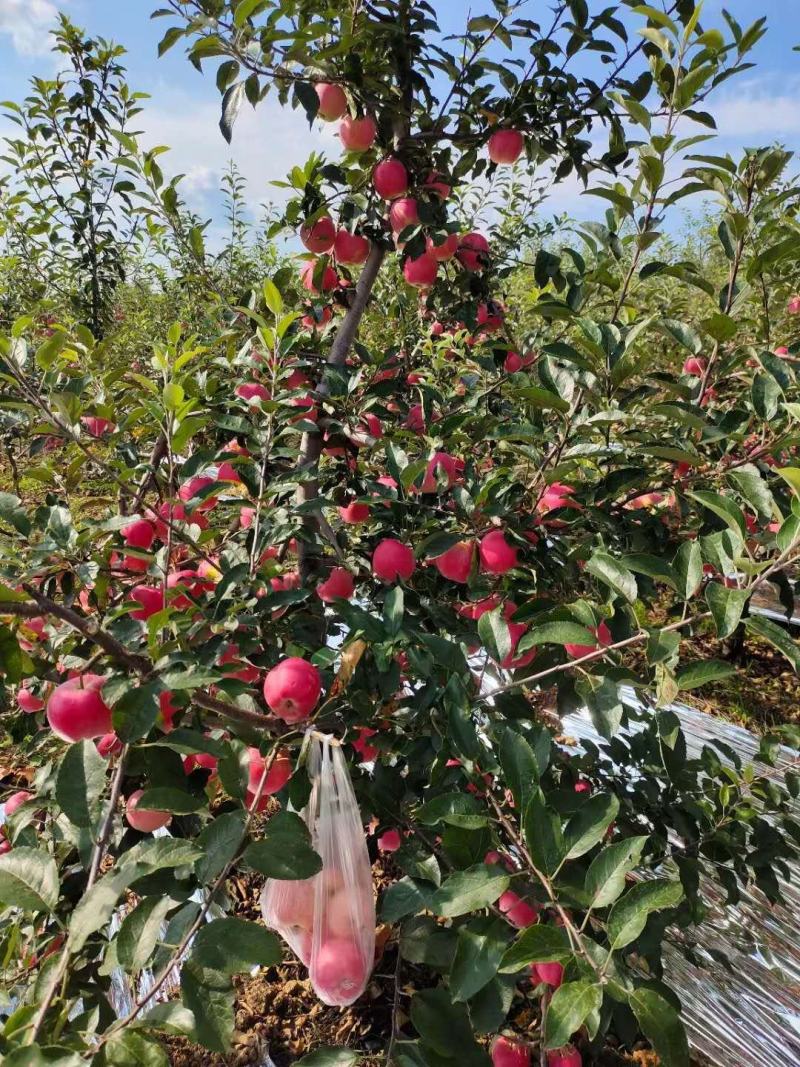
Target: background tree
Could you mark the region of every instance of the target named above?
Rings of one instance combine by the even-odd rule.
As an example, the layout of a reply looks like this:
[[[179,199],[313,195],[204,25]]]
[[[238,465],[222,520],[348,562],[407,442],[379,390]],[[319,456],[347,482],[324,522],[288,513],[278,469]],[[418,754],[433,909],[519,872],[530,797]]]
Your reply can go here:
[[[234,974],[280,960],[281,943],[259,925],[225,913],[230,873],[303,880],[320,866],[294,811],[309,798],[302,737],[310,724],[345,743],[365,823],[396,832],[395,881],[380,898],[398,984],[411,972],[417,987],[404,1025],[395,1000],[386,1060],[405,1065],[489,1062],[487,1049],[521,995],[535,1006],[516,1042],[548,1064],[596,1056],[610,1033],[628,1045],[644,1034],[667,1067],[689,1061],[678,996],[662,978],[663,940],[704,920],[701,878],[735,895],[753,882],[772,900],[797,842],[796,776],[782,788],[710,745],[690,760],[672,700],[735,669],[719,659],[687,662],[682,637],[709,629],[723,642],[743,623],[799,667],[798,646],[782,627],[749,613],[751,593],[782,575],[800,553],[794,351],[770,353],[741,281],[754,277],[776,311],[796,277],[783,152],[681,160],[699,141],[677,132],[682,117],[714,123],[699,107],[716,84],[741,68],[764,26],[707,28],[692,4],[634,10],[635,40],[616,8],[559,3],[547,27],[522,18],[522,5],[497,3],[454,43],[443,40],[425,2],[356,4],[194,1],[171,4],[162,50],[185,38],[194,64],[217,57],[223,133],[230,136],[238,108],[272,91],[310,117],[338,121],[345,152],[335,163],[315,156],[289,173],[283,221],[310,253],[244,285],[243,268],[218,256],[157,159],[126,129],[108,130],[120,151],[110,162],[132,183],[131,210],[156,251],[182,315],[153,334],[148,366],[108,365],[115,341],[66,318],[42,329],[23,315],[0,341],[4,406],[24,437],[51,440],[35,489],[0,494],[3,671],[32,727],[26,745],[37,775],[11,816],[0,866],[3,936],[21,1006],[0,1047],[12,1067],[39,1055],[67,1063],[166,1062],[157,1034],[179,1031],[217,1052],[231,1047]],[[478,232],[467,213],[501,168],[523,155],[557,180],[574,171],[610,204],[601,223],[582,225],[579,248],[537,227],[513,182],[495,181],[510,202]],[[719,237],[728,274],[709,293],[699,265],[657,260],[661,218],[681,197],[711,188],[725,199]],[[152,965],[156,978],[123,1019],[112,1019],[106,996],[117,963],[131,976]],[[576,749],[559,738],[557,713],[587,707],[602,741]],[[319,681],[296,715],[274,697],[275,668]],[[180,1003],[153,1003],[183,955]],[[606,79],[568,73],[587,52],[600,54]],[[115,934],[109,921],[123,898],[134,907]],[[608,136],[607,149],[592,148],[598,125]],[[646,132],[626,140],[628,118]]]

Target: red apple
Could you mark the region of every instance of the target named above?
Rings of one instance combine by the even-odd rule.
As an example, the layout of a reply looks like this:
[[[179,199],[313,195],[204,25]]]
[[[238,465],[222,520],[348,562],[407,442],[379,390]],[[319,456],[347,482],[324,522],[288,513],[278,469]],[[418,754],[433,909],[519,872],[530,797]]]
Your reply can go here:
[[[143,519],[138,519],[122,528],[121,533],[124,540],[131,547],[143,550],[149,550],[155,538],[155,528],[151,523]]]
[[[270,796],[280,791],[290,779],[292,774],[292,764],[286,752],[279,752],[275,757],[267,773],[257,809],[262,812],[268,805]],[[252,804],[266,765],[266,761],[257,748],[251,746],[248,750],[249,761],[248,784],[245,802],[248,809]]]
[[[137,601],[142,607],[138,610],[130,612],[132,617],[141,621],[145,621],[153,615],[163,610],[164,606],[164,594],[162,588],[140,585],[130,591],[130,599]]]
[[[111,730],[111,712],[102,699],[100,692],[106,680],[104,677],[89,673],[79,677],[71,678],[57,686],[50,695],[47,704],[47,717],[50,727],[57,736],[69,742],[99,737]]]
[[[382,834],[378,839],[377,843],[380,851],[389,853],[397,851],[401,847],[402,839],[399,830],[395,829],[389,829]]]
[[[452,259],[458,251],[460,239],[458,234],[449,234],[438,245],[430,236],[426,240],[426,249],[428,254],[434,257],[437,261],[442,262]]]
[[[301,270],[301,281],[304,288],[313,294],[318,295],[322,292],[327,292],[336,288],[338,284],[338,279],[335,270],[329,265],[324,268],[321,279],[317,285],[314,278],[317,262],[313,260],[305,263]]]
[[[336,228],[335,224],[330,216],[324,215],[313,223],[302,225],[300,231],[300,239],[307,250],[317,255],[329,253],[333,247],[336,235]]]
[[[414,259],[408,258],[404,261],[403,270],[404,277],[408,284],[420,288],[427,288],[435,283],[438,270],[438,260],[428,253],[424,253]]]
[[[363,958],[359,945],[352,940],[340,938],[328,938],[321,943],[311,964],[310,977],[313,985],[320,998],[324,1003],[343,1006],[353,1002],[363,990],[370,972],[370,967]]]
[[[344,523],[349,524],[356,524],[364,522],[368,520],[370,515],[370,509],[368,505],[364,503],[360,503],[356,501],[352,501],[351,503],[343,507],[338,508],[339,515]]]
[[[13,815],[16,810],[23,804],[34,797],[34,794],[24,790],[20,790],[11,795],[3,804],[3,808],[6,819]]]
[[[398,540],[391,538],[385,538],[379,542],[374,551],[372,558],[372,571],[375,576],[387,582],[392,582],[400,578],[406,580],[410,578],[415,568],[415,562],[413,550]]]
[[[352,747],[360,755],[360,762],[371,762],[376,758],[379,752],[378,748],[369,743],[369,738],[376,735],[377,731],[368,727],[360,727],[357,739],[352,742]]]
[[[438,492],[440,475],[445,473],[447,489],[452,486],[461,472],[462,474],[465,462],[442,451],[436,451],[428,464],[425,475],[419,490],[424,493]]]
[[[246,382],[238,385],[235,389],[235,395],[241,399],[245,400],[248,404],[252,401],[259,403],[263,401],[267,402],[271,400],[271,393],[264,385],[254,382]]]
[[[582,1059],[580,1054],[574,1046],[570,1045],[566,1045],[559,1049],[547,1051],[547,1067],[582,1067]]]
[[[318,116],[325,121],[334,121],[340,119],[347,112],[347,98],[342,88],[336,84],[319,82],[314,86],[319,100]]]
[[[482,271],[487,265],[489,253],[489,242],[481,233],[471,232],[462,237],[455,256],[466,269],[473,272]]]
[[[264,683],[263,692],[265,701],[273,712],[286,723],[297,723],[307,718],[318,702],[321,691],[321,681],[318,669],[300,657],[288,657],[267,673]]]
[[[112,731],[104,735],[95,742],[98,754],[107,760],[113,754],[115,755],[122,751],[122,743],[118,736]]]
[[[40,711],[45,707],[45,701],[35,694],[30,690],[28,681],[24,681],[17,690],[16,697],[17,704],[22,711],[29,714],[35,713]]]
[[[488,143],[488,152],[490,160],[496,164],[513,164],[521,155],[524,149],[524,139],[522,134],[515,130],[497,130],[490,137]]]
[[[425,180],[423,187],[426,191],[430,192],[437,196],[443,201],[448,199],[451,191],[451,186],[446,182],[441,174],[434,171],[429,174]]]
[[[126,818],[131,827],[142,832],[150,832],[168,825],[172,819],[172,815],[167,812],[155,810],[138,810],[138,803],[143,794],[144,790],[140,789],[129,795],[126,805]]]
[[[498,900],[498,908],[506,917],[511,924],[517,928],[522,929],[535,924],[539,921],[539,914],[538,909],[511,890],[506,890]]]
[[[699,377],[703,376],[707,365],[705,359],[701,357],[694,356],[687,358],[683,366],[683,373]]]
[[[376,165],[373,172],[373,185],[377,193],[382,199],[391,200],[404,195],[408,189],[408,173],[403,163],[395,158],[389,157]]]
[[[316,593],[323,602],[330,603],[338,599],[351,600],[355,589],[353,575],[344,568],[338,567],[332,569],[327,579],[316,586]]]
[[[563,982],[563,975],[564,969],[562,963],[553,961],[551,962],[532,964],[530,968],[531,978],[534,984],[544,983],[557,989]]]
[[[491,1057],[493,1067],[530,1067],[531,1057],[528,1046],[521,1040],[500,1035],[491,1044]]]
[[[436,558],[432,562],[442,576],[450,580],[461,583],[466,583],[471,572],[474,555],[474,544],[469,541],[461,541]]]
[[[398,233],[407,227],[419,224],[418,201],[412,197],[402,197],[397,199],[392,203],[389,214],[389,219],[393,232]]]
[[[570,657],[576,659],[590,654],[596,651],[600,648],[612,644],[613,639],[610,630],[605,622],[601,622],[598,627],[589,629],[594,633],[597,638],[597,644],[594,646],[574,644],[567,644],[564,646],[567,653]]]
[[[517,563],[517,549],[508,544],[502,530],[492,530],[481,539],[479,549],[482,570],[487,573],[501,575],[515,567]]]
[[[345,229],[339,229],[336,235],[334,250],[335,257],[339,263],[346,265],[361,265],[366,261],[371,247],[368,239],[358,234],[352,234]]]
[[[103,418],[92,416],[83,416],[80,420],[81,424],[85,427],[90,436],[97,438],[102,437],[106,432],[111,431],[115,428],[115,424],[109,420]]]
[[[357,118],[346,115],[341,122],[339,129],[339,135],[345,149],[354,152],[363,152],[369,149],[375,141],[377,134],[377,128],[374,119],[368,115]]]

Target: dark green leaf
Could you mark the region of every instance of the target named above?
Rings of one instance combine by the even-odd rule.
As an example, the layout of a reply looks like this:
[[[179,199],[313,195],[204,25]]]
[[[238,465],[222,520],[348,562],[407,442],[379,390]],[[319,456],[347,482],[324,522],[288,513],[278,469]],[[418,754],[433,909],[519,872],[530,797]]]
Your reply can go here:
[[[488,906],[496,901],[508,887],[510,880],[507,872],[499,867],[483,864],[479,864],[462,871],[457,871],[450,875],[432,897],[430,907],[439,915],[450,918],[465,914]]]
[[[227,915],[202,926],[195,937],[191,958],[198,966],[231,975],[247,971],[256,966],[276,966],[282,959],[281,945],[276,935],[257,924]]]
[[[0,902],[27,912],[49,912],[54,910],[58,901],[59,887],[58,869],[53,858],[45,851],[19,845],[0,857]]]
[[[92,827],[99,816],[101,796],[105,787],[108,762],[100,756],[94,742],[83,740],[71,745],[63,757],[56,776],[55,791],[56,800],[67,818],[78,827]]]
[[[680,882],[666,879],[654,879],[635,884],[620,900],[615,903],[610,913],[608,923],[608,936],[612,948],[616,950],[629,944],[637,938],[644,928],[651,912],[674,906],[683,898],[683,888]]]
[[[599,1011],[603,995],[602,986],[586,980],[563,983],[553,994],[547,1012],[545,1027],[545,1048],[552,1049],[562,1047],[583,1024],[591,1013]]]
[[[533,963],[554,961],[563,962],[571,958],[573,953],[566,930],[562,927],[537,923],[525,929],[504,955],[499,968],[502,973],[515,973]]]
[[[690,1067],[690,1051],[684,1027],[674,1007],[663,997],[652,989],[640,988],[633,991],[629,997],[629,1004],[645,1037],[650,1041],[663,1067]]]
[[[449,988],[453,1002],[462,1002],[470,999],[496,976],[500,962],[504,955],[509,936],[509,925],[503,920],[488,916],[477,918],[459,928],[456,951],[450,971]]]
[[[619,809],[619,800],[612,794],[598,793],[589,797],[569,820],[564,831],[564,837],[568,851],[567,858],[571,859],[579,857],[587,852],[603,839],[609,826],[617,816]]]
[[[558,814],[548,809],[539,795],[534,794],[529,802],[524,814],[523,827],[526,842],[536,866],[547,874],[553,874],[564,859],[567,851]]]

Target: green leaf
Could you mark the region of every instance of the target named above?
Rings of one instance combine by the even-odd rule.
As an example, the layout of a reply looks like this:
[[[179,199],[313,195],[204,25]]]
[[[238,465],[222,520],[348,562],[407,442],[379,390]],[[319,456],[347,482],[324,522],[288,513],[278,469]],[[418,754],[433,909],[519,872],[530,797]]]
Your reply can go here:
[[[550,1049],[559,1048],[566,1044],[574,1033],[580,1028],[591,1013],[599,1011],[603,997],[602,986],[586,980],[563,983],[553,994],[548,1008],[545,1025],[545,1048]]]
[[[597,793],[586,799],[577,812],[571,817],[564,830],[564,837],[567,849],[567,859],[573,859],[583,855],[603,839],[609,826],[617,816],[619,809],[619,801],[615,795],[606,793]]]
[[[182,1001],[195,1017],[196,1039],[208,1050],[221,1053],[227,1052],[232,1042],[235,1022],[234,1009],[235,999],[230,979],[204,969],[198,968],[190,958],[182,967],[180,980]]]
[[[116,939],[117,958],[120,965],[128,972],[138,972],[146,966],[161,934],[161,928],[167,914],[177,904],[169,897],[151,896],[142,900],[133,911],[128,914],[123,921]]]
[[[771,492],[757,467],[747,464],[728,474],[728,478],[739,491],[747,502],[764,518],[770,519],[773,514],[775,503]]]
[[[677,905],[683,897],[683,888],[680,882],[666,879],[654,879],[635,884],[620,900],[615,903],[609,915],[608,924],[608,936],[611,947],[616,950],[629,944],[636,939],[644,929],[649,916],[652,912]]]
[[[329,1047],[322,1047],[304,1056],[296,1062],[296,1067],[353,1067],[358,1063],[359,1057],[358,1053],[343,1048]]]
[[[52,912],[58,903],[59,887],[58,870],[54,859],[46,851],[20,845],[0,857],[0,902],[27,912]]]
[[[585,881],[585,889],[591,909],[607,907],[623,892],[626,875],[636,867],[640,860],[642,851],[648,839],[645,835],[626,839],[607,846],[594,858],[587,871]]]
[[[667,1000],[654,990],[642,987],[629,994],[629,1004],[645,1037],[650,1041],[663,1067],[690,1067],[690,1053],[688,1041],[683,1024],[674,1008]]]
[[[524,811],[532,789],[539,780],[539,768],[534,751],[524,737],[513,730],[507,728],[502,731],[498,752],[498,756],[506,782],[511,790],[518,809]]]
[[[752,616],[745,619],[745,625],[748,632],[764,639],[771,643],[791,664],[796,673],[800,673],[800,647],[784,629],[776,623],[761,616]]]
[[[169,812],[175,814],[190,814],[206,808],[208,804],[208,799],[205,794],[193,795],[184,790],[171,787],[154,787],[145,790],[137,803],[137,809]]]
[[[470,794],[462,793],[448,793],[437,796],[423,804],[416,812],[416,820],[423,825],[430,826],[442,823],[467,829],[478,829],[488,824],[488,816],[478,799]]]
[[[754,409],[759,418],[767,422],[773,419],[778,411],[779,403],[783,394],[780,385],[770,374],[757,373],[754,377],[751,390],[751,397]]]
[[[265,279],[263,286],[263,293],[266,306],[275,316],[280,316],[283,309],[283,300],[280,292],[274,282],[269,279]]]
[[[134,1029],[130,1028],[114,1035],[104,1047],[99,1057],[102,1067],[169,1067],[169,1062],[165,1050],[157,1039]]]
[[[622,563],[632,571],[644,574],[657,581],[661,581],[673,588],[677,587],[676,577],[673,568],[660,557],[644,553],[633,553],[622,557]]]
[[[789,485],[793,491],[795,495],[800,497],[800,468],[792,467],[787,467],[783,468],[774,468],[775,473],[779,474]],[[2,515],[2,511],[0,511],[0,516]]]
[[[512,650],[512,641],[509,626],[502,613],[502,607],[491,611],[483,613],[478,620],[477,627],[479,638],[492,659],[499,663],[505,660]]]
[[[490,1062],[487,1054],[480,1049],[475,1040],[467,1008],[462,1004],[453,1004],[445,988],[434,988],[416,993],[412,999],[410,1009],[411,1021],[423,1040],[434,1052],[448,1060],[457,1059],[466,1067],[489,1067]],[[427,1058],[423,1058],[422,1063],[428,1063]]]
[[[432,897],[430,907],[435,913],[444,917],[453,918],[486,907],[495,902],[509,886],[510,880],[508,873],[504,869],[481,863],[462,871],[457,871],[450,875]]]
[[[208,884],[216,878],[227,863],[233,859],[244,839],[246,823],[246,814],[242,809],[224,813],[216,818],[205,827],[195,839],[195,844],[202,850],[202,854],[195,864],[195,872],[198,882],[202,885]]]
[[[661,320],[659,324],[663,331],[686,348],[694,355],[698,355],[702,350],[702,340],[700,336],[691,326],[678,320],[666,318]]]
[[[519,654],[533,647],[544,644],[554,644],[563,646],[567,644],[573,644],[594,647],[597,643],[596,636],[585,627],[570,621],[554,621],[534,627],[520,638],[517,648]]]
[[[607,553],[597,551],[586,563],[585,570],[601,580],[615,592],[620,594],[631,603],[635,602],[638,595],[636,579],[633,573],[622,563]]]
[[[477,918],[459,928],[456,949],[449,977],[449,987],[452,1000],[457,1003],[468,1000],[487,985],[496,975],[508,941],[509,927],[505,921],[490,916]]]
[[[387,594],[384,601],[383,612],[384,624],[387,634],[391,637],[398,635],[402,627],[404,615],[404,591],[400,585],[395,585]]]
[[[683,542],[673,560],[672,567],[676,577],[676,591],[685,600],[691,599],[696,592],[702,580],[703,572],[703,565],[701,549],[697,541],[693,540]]]
[[[736,629],[740,621],[742,613],[750,595],[749,591],[725,586],[717,582],[711,582],[705,588],[705,598],[713,617],[718,637],[723,638],[730,636]]]
[[[219,127],[226,141],[230,144],[232,139],[233,126],[238,116],[239,111],[244,98],[244,82],[237,82],[229,87],[224,94],[221,107],[221,115],[219,123]]]
[[[715,514],[734,530],[738,532],[743,538],[747,536],[746,523],[740,508],[734,501],[717,493],[709,491],[687,492],[687,495]]]
[[[63,757],[57,772],[55,786],[55,796],[57,802],[68,819],[77,826],[87,828],[93,826],[100,814],[100,799],[105,787],[108,762],[100,756],[94,743],[86,740],[71,745]]]
[[[407,916],[415,915],[421,911],[429,909],[434,887],[430,882],[405,877],[398,880],[385,891],[381,899],[380,913],[381,921],[387,923],[393,923]]]
[[[566,930],[562,927],[540,923],[525,928],[503,956],[499,969],[503,973],[515,973],[533,963],[544,962],[563,962],[573,957],[573,952]]]
[[[680,690],[691,690],[712,682],[728,678],[736,673],[736,668],[732,664],[719,660],[714,659],[689,664],[679,670],[675,676]]]
[[[227,975],[232,975],[250,970],[254,966],[276,966],[282,959],[281,945],[276,935],[258,924],[229,916],[216,919],[202,926],[195,937],[191,958],[198,966],[215,970]]]
[[[441,971],[449,971],[455,954],[457,934],[454,929],[444,927],[429,916],[418,916],[409,919],[403,924],[400,939],[400,948],[403,958],[413,963],[423,964]]]
[[[523,825],[524,837],[536,866],[547,874],[553,874],[565,857],[567,851],[558,814],[548,809],[543,802],[540,794],[534,794],[529,802],[524,814]]]
[[[299,817],[290,813],[281,813],[281,822],[275,826],[279,817],[273,818],[267,826],[267,836],[262,840],[252,842],[246,849],[243,856],[244,862],[268,877],[283,880],[302,880],[313,876],[321,870],[322,861],[311,845],[307,829]]]

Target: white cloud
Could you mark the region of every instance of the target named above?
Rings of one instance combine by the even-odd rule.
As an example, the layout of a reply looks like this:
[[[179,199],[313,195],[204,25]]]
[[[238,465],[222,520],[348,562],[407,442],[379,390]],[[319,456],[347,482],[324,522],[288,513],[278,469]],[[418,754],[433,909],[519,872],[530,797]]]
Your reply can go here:
[[[25,55],[42,55],[50,52],[51,44],[48,32],[57,17],[57,7],[48,0],[0,0],[0,34],[9,34],[14,49],[19,53]]]
[[[167,145],[172,150],[161,158],[165,174],[185,173],[180,188],[192,208],[199,212],[215,210],[220,179],[232,158],[247,182],[246,193],[249,206],[258,215],[260,205],[268,201],[283,202],[286,193],[271,186],[270,182],[284,179],[291,167],[303,163],[314,150],[336,159],[341,150],[332,125],[309,127],[303,113],[282,107],[274,97],[268,97],[255,109],[245,103],[234,127],[232,145],[225,142],[218,128],[220,106],[217,100],[196,100],[187,92],[163,84],[155,89],[153,99],[138,118],[143,132],[140,139],[144,146]]]
[[[757,138],[759,144],[775,140],[795,141],[800,133],[800,108],[797,103],[800,90],[800,78],[795,76],[783,77],[778,85],[775,77],[765,77],[757,79],[744,80],[738,83],[737,89],[711,100],[709,109],[716,119],[719,136],[743,143],[747,139]]]

